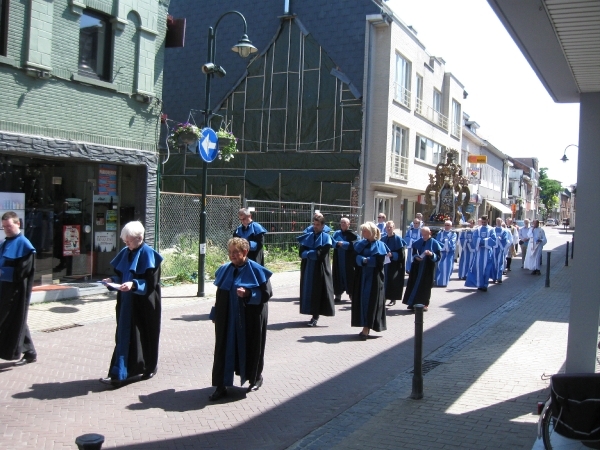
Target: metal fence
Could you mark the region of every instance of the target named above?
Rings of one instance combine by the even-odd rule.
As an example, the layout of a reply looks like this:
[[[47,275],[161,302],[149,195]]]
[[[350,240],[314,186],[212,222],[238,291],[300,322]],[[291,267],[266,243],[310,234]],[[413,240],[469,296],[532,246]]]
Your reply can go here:
[[[159,217],[159,229],[156,241],[156,247],[164,258],[162,265],[162,277],[170,277],[182,274],[191,274],[197,272],[199,247],[199,230],[201,210],[201,195],[192,194],[166,193],[162,192],[160,196]],[[207,223],[206,227],[207,249],[207,259],[214,249],[220,249],[226,256],[226,243],[239,223],[237,213],[241,205],[241,198],[237,196],[233,197],[207,195],[206,200]]]
[[[333,229],[339,229],[339,222],[342,217],[350,218],[350,228],[356,230],[360,219],[360,208],[356,207],[313,203],[266,201],[255,200],[246,200],[245,207],[254,208],[252,215],[253,220],[259,223],[268,230],[264,240],[266,249],[276,247],[286,251],[297,245],[296,237],[307,227],[312,224],[312,216],[318,211],[324,215],[327,224]]]

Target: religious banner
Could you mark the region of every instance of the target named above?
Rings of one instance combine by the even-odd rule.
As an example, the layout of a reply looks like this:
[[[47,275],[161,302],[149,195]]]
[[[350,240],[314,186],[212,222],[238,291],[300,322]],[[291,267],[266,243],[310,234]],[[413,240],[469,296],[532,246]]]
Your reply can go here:
[[[94,247],[96,252],[109,252],[117,250],[116,245],[117,241],[116,240],[116,232],[102,232],[95,232],[95,243]]]
[[[63,225],[63,256],[69,256],[80,255],[80,225]]]

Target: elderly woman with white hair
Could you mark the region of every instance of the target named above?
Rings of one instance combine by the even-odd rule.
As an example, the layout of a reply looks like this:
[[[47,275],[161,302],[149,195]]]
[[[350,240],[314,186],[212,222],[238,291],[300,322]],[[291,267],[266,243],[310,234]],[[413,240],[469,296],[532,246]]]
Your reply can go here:
[[[161,321],[161,304],[160,265],[163,259],[161,255],[144,242],[145,227],[138,221],[126,223],[122,230],[121,238],[126,245],[111,262],[115,275],[101,281],[112,291],[117,291],[117,300],[116,311],[117,327],[115,337],[116,342],[107,377],[101,378],[100,382],[117,387],[125,383],[153,377],[157,371],[159,340]]]
[[[354,244],[354,249],[356,253],[356,268],[354,285],[352,294],[351,321],[351,327],[364,327],[358,335],[361,340],[367,340],[371,329],[377,332],[386,330],[384,270],[385,257],[391,250],[380,241],[381,233],[377,225],[371,221],[360,225],[360,231],[363,238]]]

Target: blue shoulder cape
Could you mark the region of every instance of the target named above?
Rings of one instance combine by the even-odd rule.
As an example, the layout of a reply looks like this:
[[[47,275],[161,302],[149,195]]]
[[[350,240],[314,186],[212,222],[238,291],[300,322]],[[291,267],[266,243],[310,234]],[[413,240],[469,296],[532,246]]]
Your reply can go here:
[[[315,249],[319,247],[323,247],[327,245],[333,246],[333,242],[330,235],[324,231],[316,235],[312,232],[306,233],[296,238],[300,245],[304,246],[308,248]]]
[[[238,268],[237,279],[237,287],[243,287],[249,289],[255,288],[262,284],[266,283],[272,275],[272,272],[255,262],[247,258],[247,262],[243,266]],[[230,262],[219,267],[216,271],[214,285],[224,290],[231,290],[234,282],[234,270],[227,270],[230,268],[235,266]]]
[[[121,250],[118,254],[110,263],[112,267],[116,268],[122,272],[128,271],[140,275],[145,273],[149,269],[155,269],[160,265],[163,259],[161,255],[145,243],[143,243],[141,247],[136,252],[131,262],[128,261],[128,257],[129,249],[126,247]]]
[[[243,229],[243,225],[239,225],[236,230],[236,233],[239,237],[244,238],[254,235],[259,235],[267,233],[267,230],[261,225],[253,221],[248,226],[246,230]]]
[[[354,249],[357,254],[361,254],[363,256],[368,256],[381,255],[385,256],[389,252],[389,248],[382,242],[378,240],[371,242],[366,239],[362,239],[354,243]],[[369,255],[360,253],[368,247],[371,247]],[[371,244],[375,244],[374,246]]]
[[[28,255],[31,253],[36,253],[35,249],[28,239],[24,237],[22,232],[14,238],[7,238],[2,245],[2,257],[10,259],[17,259]]]

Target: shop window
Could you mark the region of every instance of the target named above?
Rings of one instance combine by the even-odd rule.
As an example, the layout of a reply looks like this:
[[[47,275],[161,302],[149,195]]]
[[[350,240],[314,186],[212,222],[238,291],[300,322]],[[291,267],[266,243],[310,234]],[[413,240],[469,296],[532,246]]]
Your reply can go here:
[[[8,25],[9,0],[0,0],[0,56],[7,56]]]
[[[79,74],[85,76],[109,82],[112,51],[112,32],[109,17],[102,14],[86,10],[82,13],[80,21],[79,46]]]

